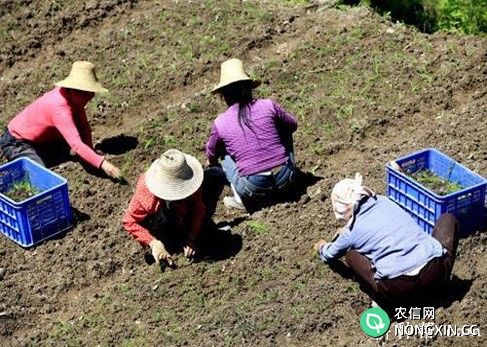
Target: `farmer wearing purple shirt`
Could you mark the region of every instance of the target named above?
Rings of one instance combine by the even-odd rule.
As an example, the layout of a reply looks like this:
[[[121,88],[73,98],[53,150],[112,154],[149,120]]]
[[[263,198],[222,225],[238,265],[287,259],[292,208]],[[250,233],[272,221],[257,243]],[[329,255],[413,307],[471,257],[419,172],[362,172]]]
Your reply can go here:
[[[297,122],[294,116],[284,110],[275,102],[269,99],[254,99],[251,91],[261,83],[251,79],[244,73],[243,64],[239,59],[229,59],[222,64],[220,82],[211,92],[220,94],[228,105],[228,109],[217,117],[212,127],[206,149],[209,165],[217,165],[219,157],[223,157],[222,166],[234,192],[234,197],[225,197],[224,202],[227,207],[245,209],[242,200],[250,203],[270,197],[275,197],[289,189],[295,177],[295,169],[293,155],[292,133],[297,129]]]
[[[344,254],[349,266],[357,275],[364,288],[373,298],[387,304],[402,302],[410,303],[427,292],[450,279],[458,242],[457,238],[458,222],[452,214],[443,214],[439,219],[431,236],[424,232],[407,212],[386,197],[378,196],[367,187],[362,185],[362,176],[358,173],[354,179],[345,179],[336,184],[332,192],[332,204],[336,219],[348,223],[335,234],[336,240],[330,243],[320,239],[314,246],[323,262],[331,263]]]

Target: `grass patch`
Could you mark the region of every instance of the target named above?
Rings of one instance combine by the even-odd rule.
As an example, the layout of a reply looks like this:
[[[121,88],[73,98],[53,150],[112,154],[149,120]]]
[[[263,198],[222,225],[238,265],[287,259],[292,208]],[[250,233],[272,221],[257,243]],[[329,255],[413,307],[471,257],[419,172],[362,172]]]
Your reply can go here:
[[[347,9],[342,5],[362,5],[371,7],[380,14],[391,20],[403,22],[407,24],[413,25],[423,32],[430,33],[440,30],[447,31],[457,31],[467,34],[485,35],[487,32],[487,2],[479,0],[391,0],[387,1],[377,0],[340,0],[337,7],[341,9]]]
[[[60,341],[62,341],[64,345],[82,345],[81,341],[79,337],[79,333],[75,326],[71,322],[65,321],[58,321],[52,330],[49,334],[48,341],[55,345],[59,344]]]
[[[252,231],[258,234],[266,234],[269,232],[269,228],[268,227],[265,223],[258,221],[252,221],[248,222],[248,225],[251,230]]]

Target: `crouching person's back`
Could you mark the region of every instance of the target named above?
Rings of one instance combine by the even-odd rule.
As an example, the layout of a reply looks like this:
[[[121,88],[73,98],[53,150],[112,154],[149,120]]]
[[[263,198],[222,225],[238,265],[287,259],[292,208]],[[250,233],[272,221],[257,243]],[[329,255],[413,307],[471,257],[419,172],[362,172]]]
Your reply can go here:
[[[457,246],[458,223],[453,215],[445,214],[438,220],[431,236],[424,232],[407,212],[386,197],[376,195],[368,188],[362,185],[362,177],[358,174],[354,180],[348,179],[339,182],[332,191],[332,200],[335,216],[348,224],[340,231],[336,240],[330,243],[320,240],[315,246],[323,262],[332,262],[344,254],[348,265],[358,277],[364,289],[374,300],[388,304],[409,304],[450,279]]]

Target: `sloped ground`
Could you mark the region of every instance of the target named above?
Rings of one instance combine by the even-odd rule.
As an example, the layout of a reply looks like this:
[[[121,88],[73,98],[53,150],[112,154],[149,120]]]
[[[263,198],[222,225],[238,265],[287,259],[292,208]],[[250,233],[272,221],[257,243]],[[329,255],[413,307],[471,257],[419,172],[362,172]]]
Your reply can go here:
[[[77,211],[77,226],[64,237],[25,251],[4,237],[0,238],[0,345],[270,345],[377,345],[359,331],[359,316],[371,303],[353,280],[341,276],[319,262],[310,249],[317,238],[330,238],[337,225],[330,210],[329,193],[335,182],[360,170],[371,187],[383,193],[385,162],[421,148],[436,147],[482,175],[487,176],[486,116],[487,112],[487,44],[485,39],[443,34],[426,35],[401,25],[391,24],[362,7],[340,11],[325,5],[275,1],[108,1],[2,1],[0,12],[1,118],[5,125],[20,109],[68,73],[72,60],[85,59],[97,63],[99,77],[112,92],[91,102],[89,113],[97,140],[123,135],[138,138],[138,147],[124,154],[110,156],[124,171],[130,185],[124,186],[87,174],[78,163],[68,163],[54,169],[69,179],[71,203]],[[213,118],[225,108],[221,101],[207,94],[218,78],[220,62],[234,55],[243,59],[253,75],[264,80],[258,94],[276,99],[299,118],[300,127],[294,139],[299,167],[321,178],[298,202],[278,205],[253,214],[239,223],[241,215],[220,207],[216,221],[236,220],[231,234],[223,232],[220,238],[238,248],[236,253],[224,260],[206,260],[191,264],[178,256],[179,269],[163,272],[144,263],[144,251],[122,230],[120,221],[138,175],[166,148],[177,147],[204,158],[203,149]],[[486,335],[487,234],[477,234],[461,241],[454,271],[457,280],[442,294],[436,322],[453,324],[479,324]],[[486,336],[478,338],[439,338],[426,342],[430,345],[486,345]],[[418,345],[418,339],[385,344]]]

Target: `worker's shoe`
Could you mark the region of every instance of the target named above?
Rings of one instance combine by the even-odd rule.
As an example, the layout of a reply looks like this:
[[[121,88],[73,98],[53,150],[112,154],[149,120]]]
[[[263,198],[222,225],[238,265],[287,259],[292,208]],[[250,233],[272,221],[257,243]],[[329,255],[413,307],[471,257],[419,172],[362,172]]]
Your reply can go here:
[[[226,207],[238,209],[243,210],[245,210],[245,205],[244,207],[243,203],[237,201],[234,196],[226,196],[225,198],[224,196],[223,202]]]

